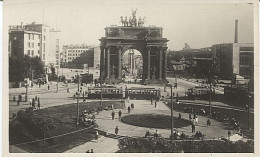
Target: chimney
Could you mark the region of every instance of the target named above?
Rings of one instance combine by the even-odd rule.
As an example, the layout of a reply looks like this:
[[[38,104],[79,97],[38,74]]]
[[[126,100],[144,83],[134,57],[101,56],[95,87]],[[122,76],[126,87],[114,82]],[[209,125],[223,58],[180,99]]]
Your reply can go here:
[[[238,43],[238,20],[236,18],[235,23],[235,34],[234,43]]]

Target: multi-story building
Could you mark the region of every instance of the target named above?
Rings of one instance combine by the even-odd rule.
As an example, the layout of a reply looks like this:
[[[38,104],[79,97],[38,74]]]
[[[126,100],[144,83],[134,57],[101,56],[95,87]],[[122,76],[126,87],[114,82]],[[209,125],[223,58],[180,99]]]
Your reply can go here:
[[[64,45],[63,47],[62,58],[63,56],[62,61],[65,62],[70,62],[75,59],[79,57],[80,57],[80,55],[84,52],[86,52],[92,48],[93,48],[93,47],[83,44],[79,45],[79,44],[74,45],[70,44],[72,45]]]
[[[53,34],[57,34],[61,31],[50,30],[48,25],[41,24],[37,24],[34,22],[31,24],[22,25],[24,24],[19,25],[9,26],[9,55],[14,55],[19,56],[24,55],[28,55],[32,57],[35,56],[39,56],[43,62],[45,66],[57,65],[58,60],[54,60],[52,59],[56,57],[56,51],[51,51],[50,48],[51,45],[55,45],[57,40],[57,35]],[[56,39],[52,39],[53,35]]]
[[[253,43],[226,43],[222,44],[212,45],[212,59],[215,63],[215,70],[217,74],[218,75],[223,78],[231,78],[234,74],[239,75],[245,78],[249,78],[253,76],[254,70],[254,48]]]

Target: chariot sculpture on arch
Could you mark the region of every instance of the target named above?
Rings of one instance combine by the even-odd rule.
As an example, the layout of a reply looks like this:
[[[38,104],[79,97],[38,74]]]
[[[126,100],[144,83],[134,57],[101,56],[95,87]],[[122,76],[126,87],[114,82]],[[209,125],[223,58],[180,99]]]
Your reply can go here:
[[[124,20],[124,17],[122,16],[121,15],[120,20],[121,26],[128,27],[138,27],[136,26],[140,27],[143,27],[146,22],[146,18],[144,15],[143,20],[140,16],[138,21],[137,17],[136,19],[137,9],[133,10],[132,8],[132,15],[131,17],[130,15],[128,20],[126,15]]]

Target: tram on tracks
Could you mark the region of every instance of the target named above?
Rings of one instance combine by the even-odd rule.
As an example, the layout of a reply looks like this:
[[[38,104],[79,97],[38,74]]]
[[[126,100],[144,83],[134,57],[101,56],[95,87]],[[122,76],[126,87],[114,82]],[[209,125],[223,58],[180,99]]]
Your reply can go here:
[[[133,87],[131,88],[126,88],[125,93],[125,97],[128,98],[128,97],[132,99],[144,99],[149,100],[153,99],[157,100],[160,99],[161,95],[161,91],[159,89],[151,88],[137,88]]]
[[[208,97],[210,90],[211,89],[205,86],[195,86],[195,87],[188,89],[187,96],[190,98],[204,98]],[[212,94],[215,94],[215,89],[212,88]]]
[[[102,86],[104,87],[99,86],[95,86],[93,87],[89,87],[87,92],[86,95],[87,93],[87,98],[90,99],[100,99],[101,97],[101,89],[102,91],[102,98],[115,99],[122,99],[123,97],[123,90],[122,88],[118,88],[113,86]]]

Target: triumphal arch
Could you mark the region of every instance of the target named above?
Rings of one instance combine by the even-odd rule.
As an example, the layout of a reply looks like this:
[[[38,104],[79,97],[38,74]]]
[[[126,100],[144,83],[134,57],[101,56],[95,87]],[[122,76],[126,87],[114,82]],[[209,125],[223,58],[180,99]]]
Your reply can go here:
[[[125,20],[121,17],[122,26],[111,26],[105,28],[105,37],[99,39],[101,43],[100,46],[101,50],[100,61],[100,79],[106,82],[115,83],[122,82],[122,57],[125,52],[130,49],[135,49],[139,51],[142,55],[143,59],[143,68],[142,81],[145,83],[156,83],[160,82],[162,83],[166,81],[166,73],[167,61],[166,57],[167,43],[168,42],[167,38],[163,38],[163,28],[154,26],[144,26],[144,21],[140,17],[138,21],[134,13],[131,19],[131,16],[128,21],[126,16]]]

